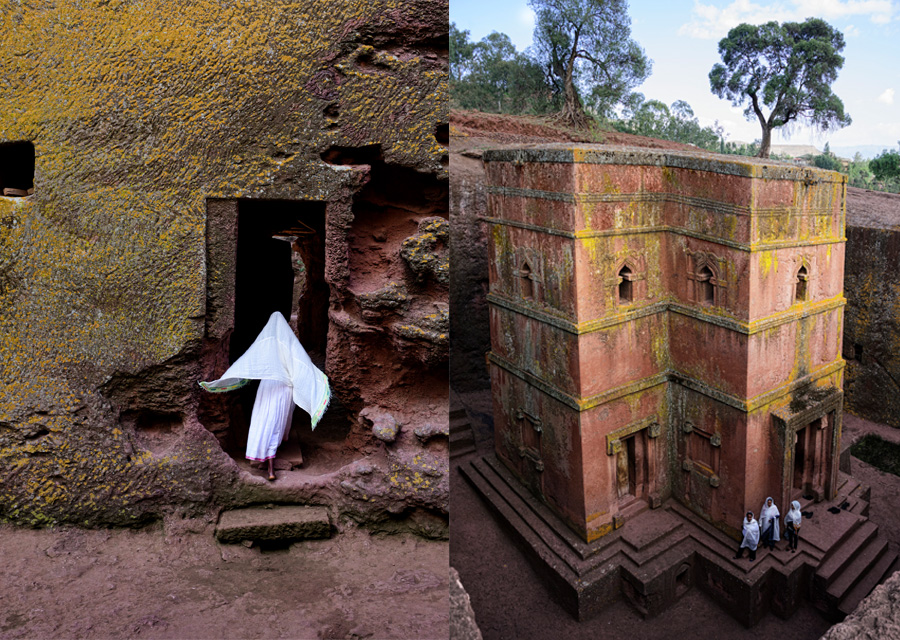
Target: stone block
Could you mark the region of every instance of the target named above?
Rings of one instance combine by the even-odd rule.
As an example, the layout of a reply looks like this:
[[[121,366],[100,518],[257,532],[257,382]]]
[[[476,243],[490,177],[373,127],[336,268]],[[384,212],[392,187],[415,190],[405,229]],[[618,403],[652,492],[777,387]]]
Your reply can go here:
[[[219,542],[231,544],[239,543],[245,540],[275,542],[330,537],[331,525],[326,507],[295,506],[253,507],[222,512],[215,534]]]

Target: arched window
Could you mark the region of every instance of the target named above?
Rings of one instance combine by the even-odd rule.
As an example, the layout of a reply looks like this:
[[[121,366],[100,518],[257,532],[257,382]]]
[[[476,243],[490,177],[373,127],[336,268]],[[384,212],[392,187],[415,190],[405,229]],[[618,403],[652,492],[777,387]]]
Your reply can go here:
[[[714,294],[713,273],[709,266],[705,265],[697,273],[698,301],[703,304],[710,305],[714,305]]]
[[[807,300],[808,288],[808,272],[805,266],[801,266],[797,274],[795,294],[795,302],[802,302]]]
[[[627,265],[624,265],[620,270],[618,274],[619,280],[618,292],[619,304],[631,304],[633,301],[633,277],[634,279],[633,273]]]
[[[524,261],[519,272],[520,282],[520,290],[521,294],[524,299],[533,299],[534,295],[534,285],[532,277],[532,271],[530,266],[527,261]]]

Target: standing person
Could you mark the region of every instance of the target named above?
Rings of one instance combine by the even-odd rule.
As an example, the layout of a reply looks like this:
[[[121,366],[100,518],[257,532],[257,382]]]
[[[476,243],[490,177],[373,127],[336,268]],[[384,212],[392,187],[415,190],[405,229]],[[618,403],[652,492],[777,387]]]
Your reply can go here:
[[[780,512],[771,497],[768,497],[764,503],[760,516],[759,522],[761,533],[762,546],[774,550],[776,542],[780,540],[779,531],[779,522]]]
[[[760,530],[758,522],[753,518],[753,512],[748,511],[744,520],[742,530],[743,538],[737,554],[733,558],[738,559],[742,558],[744,549],[749,549],[749,559],[752,563],[756,558],[756,552],[760,537]]]
[[[795,500],[791,504],[791,508],[785,518],[785,531],[788,542],[788,549],[793,553],[797,550],[800,528],[802,519],[802,515],[800,511],[800,502]]]
[[[281,313],[274,311],[260,334],[249,348],[217,381],[199,383],[206,391],[223,392],[243,387],[251,378],[261,380],[253,408],[245,458],[258,462],[268,462],[269,480],[275,480],[274,463],[277,448],[287,437],[295,404],[308,412],[313,430],[327,408],[330,398],[330,389],[327,376],[314,365]]]

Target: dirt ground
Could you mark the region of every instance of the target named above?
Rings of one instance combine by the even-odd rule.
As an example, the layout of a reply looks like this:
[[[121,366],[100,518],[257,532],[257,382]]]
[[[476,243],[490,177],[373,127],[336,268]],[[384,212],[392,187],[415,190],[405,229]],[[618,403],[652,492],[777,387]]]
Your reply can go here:
[[[894,194],[852,187],[847,188],[847,225],[890,229],[900,227],[900,194]]]
[[[555,118],[547,116],[515,116],[467,111],[452,110],[450,117],[451,153],[459,150],[522,143],[563,142],[576,142],[690,150],[696,150],[696,147],[682,143],[611,131],[586,132],[569,128],[560,124]]]
[[[486,640],[542,640],[546,638],[564,638],[574,640],[631,638],[653,640],[713,640],[788,636],[793,640],[815,640],[831,626],[812,605],[805,605],[786,621],[771,614],[750,630],[729,615],[698,589],[691,589],[675,606],[654,619],[645,620],[626,602],[620,601],[593,620],[579,623],[556,603],[523,554],[498,525],[486,506],[459,472],[459,464],[476,455],[483,455],[492,449],[490,392],[484,391],[451,396],[451,402],[465,406],[474,423],[479,449],[477,453],[453,459],[451,467],[451,565],[459,572],[461,581],[470,596],[476,620]],[[896,508],[896,497],[900,491],[900,478],[884,473],[852,458],[852,476],[872,487],[871,517],[895,544],[900,542],[900,515]],[[844,437],[854,440],[867,432],[879,432],[900,442],[900,431],[844,414]]]
[[[215,543],[210,526],[203,531],[174,533],[172,527],[159,526],[142,530],[84,530],[80,529],[32,530],[0,525],[0,639],[117,638],[228,639],[232,638],[351,639],[446,639],[448,624],[448,543],[430,541],[410,535],[374,537],[358,529],[328,539],[300,542],[283,549],[263,550]]]

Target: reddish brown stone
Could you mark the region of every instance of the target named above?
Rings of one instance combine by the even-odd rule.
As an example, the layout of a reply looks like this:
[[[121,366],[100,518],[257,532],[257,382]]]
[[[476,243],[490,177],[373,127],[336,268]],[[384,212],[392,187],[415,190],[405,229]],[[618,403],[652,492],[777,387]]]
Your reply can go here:
[[[673,497],[733,536],[747,508],[756,511],[770,494],[783,507],[801,493],[827,500],[835,496],[841,409],[841,345],[844,179],[837,174],[748,159],[725,158],[708,154],[590,146],[547,145],[485,152],[490,226],[489,260],[495,431],[497,456],[572,529],[588,542],[609,533],[652,504]]]

